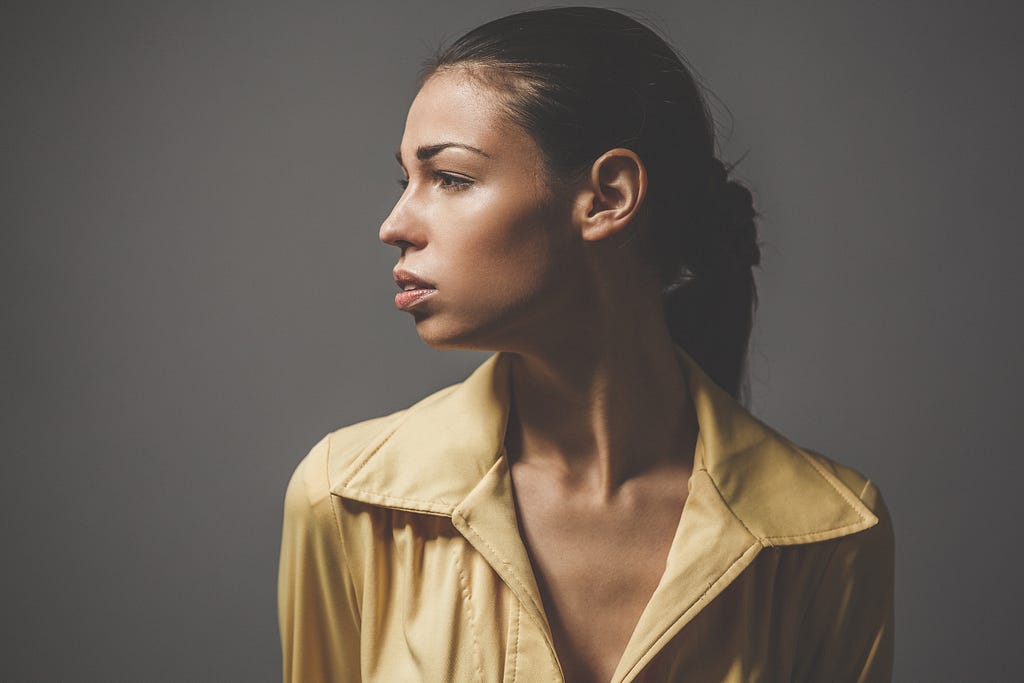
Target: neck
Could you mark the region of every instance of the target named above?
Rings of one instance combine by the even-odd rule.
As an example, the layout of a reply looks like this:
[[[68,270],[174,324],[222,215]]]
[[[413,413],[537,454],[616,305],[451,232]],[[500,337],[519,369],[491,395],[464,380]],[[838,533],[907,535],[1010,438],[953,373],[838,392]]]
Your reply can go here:
[[[539,468],[568,488],[609,501],[629,479],[662,466],[691,465],[697,427],[696,418],[683,371],[656,299],[647,306],[637,306],[633,297],[632,308],[622,307],[607,324],[567,324],[563,329],[579,330],[572,340],[563,336],[544,350],[514,353],[511,368],[512,398],[506,442],[510,458],[520,466]]]

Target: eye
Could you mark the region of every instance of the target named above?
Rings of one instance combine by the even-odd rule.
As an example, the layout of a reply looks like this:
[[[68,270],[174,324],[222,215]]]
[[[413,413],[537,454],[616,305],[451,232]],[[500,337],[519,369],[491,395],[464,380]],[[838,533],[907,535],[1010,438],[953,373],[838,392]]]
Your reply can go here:
[[[441,189],[445,191],[459,191],[467,189],[472,185],[472,181],[466,178],[448,173],[437,171],[434,176],[438,179],[438,184]]]
[[[437,182],[438,187],[445,191],[459,191],[467,189],[474,183],[469,179],[449,173],[437,171],[433,174]],[[398,178],[396,181],[403,192],[408,188],[410,182],[408,178]]]

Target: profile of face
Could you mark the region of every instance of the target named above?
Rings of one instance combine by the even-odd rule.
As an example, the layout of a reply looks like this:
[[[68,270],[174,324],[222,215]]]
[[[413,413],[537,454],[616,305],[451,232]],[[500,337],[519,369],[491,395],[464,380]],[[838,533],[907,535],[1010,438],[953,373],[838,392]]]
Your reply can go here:
[[[379,239],[402,250],[395,271],[405,270],[434,291],[396,296],[396,305],[414,315],[418,335],[432,348],[513,349],[527,341],[553,334],[585,289],[586,275],[582,257],[583,239],[573,223],[573,195],[549,182],[540,148],[528,133],[504,117],[498,93],[460,68],[437,72],[425,82],[410,106],[398,155],[404,190],[380,228]]]

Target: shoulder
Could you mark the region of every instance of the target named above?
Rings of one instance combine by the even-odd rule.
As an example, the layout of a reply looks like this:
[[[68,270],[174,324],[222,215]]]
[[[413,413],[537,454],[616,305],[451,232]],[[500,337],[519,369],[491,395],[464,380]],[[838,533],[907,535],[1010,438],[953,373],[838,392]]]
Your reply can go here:
[[[826,471],[860,501],[878,519],[876,523],[860,531],[842,536],[823,543],[820,547],[824,561],[823,578],[819,592],[825,591],[825,586],[830,586],[838,590],[851,590],[854,585],[859,586],[858,590],[891,592],[894,575],[895,535],[893,523],[886,500],[877,484],[860,471],[813,450],[802,448],[804,455],[809,458],[816,467]]]
[[[892,534],[892,522],[886,502],[878,485],[861,471],[837,461],[814,450],[802,446],[801,450],[814,466],[829,473],[839,481],[846,489],[857,497],[879,520],[878,526],[888,529],[887,533]]]
[[[359,458],[387,439],[410,414],[420,408],[441,400],[464,383],[456,382],[434,391],[418,400],[413,404],[390,413],[358,421],[333,430],[320,438],[306,453],[295,466],[288,485],[288,495],[294,498],[298,489],[304,490],[313,504],[328,497],[332,489],[347,474],[351,474],[352,467],[359,468]]]
[[[338,428],[321,437],[300,460],[291,474],[286,495],[290,498],[298,498],[300,490],[307,499],[306,503],[313,505],[327,497],[340,472],[347,468],[358,455],[375,440],[399,423],[409,409],[405,408],[392,413],[363,420]]]
[[[799,653],[795,661],[794,680],[840,680],[885,681],[892,680],[895,564],[893,524],[885,501],[878,487],[860,472],[814,452],[810,453],[822,467],[826,467],[868,507],[879,520],[876,524],[858,532],[806,547],[813,553],[816,578],[809,578],[804,585],[813,587],[808,596],[801,627]]]

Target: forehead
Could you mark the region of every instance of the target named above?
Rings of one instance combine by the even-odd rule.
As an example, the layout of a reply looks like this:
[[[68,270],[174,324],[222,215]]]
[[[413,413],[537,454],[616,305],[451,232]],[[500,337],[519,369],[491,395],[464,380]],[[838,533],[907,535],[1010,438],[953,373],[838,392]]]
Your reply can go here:
[[[535,146],[526,131],[508,121],[504,115],[501,98],[496,91],[460,69],[442,71],[430,77],[417,94],[409,109],[402,144],[402,155],[407,161],[414,156],[416,147],[447,142],[457,142],[483,150],[493,157],[504,156],[514,152],[529,153]]]

